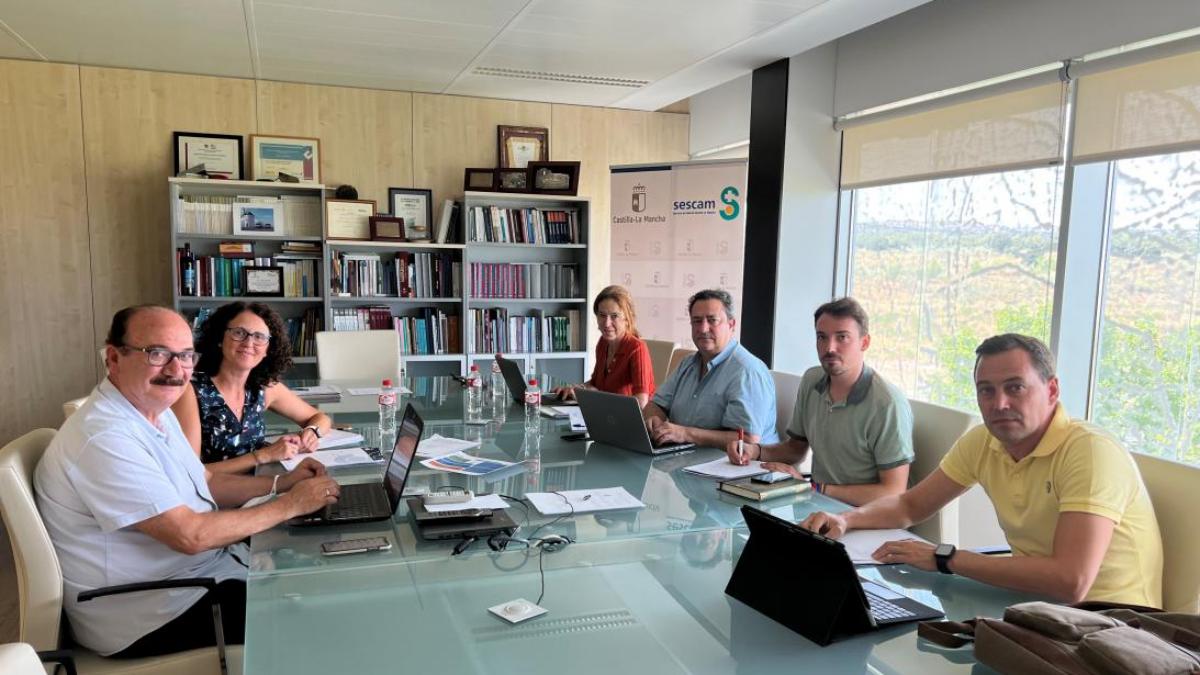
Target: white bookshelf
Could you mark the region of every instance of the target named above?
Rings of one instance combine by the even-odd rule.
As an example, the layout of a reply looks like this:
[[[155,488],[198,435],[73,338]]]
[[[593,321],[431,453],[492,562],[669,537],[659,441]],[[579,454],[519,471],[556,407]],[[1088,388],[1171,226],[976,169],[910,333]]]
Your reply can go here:
[[[189,245],[195,256],[220,256],[219,244],[232,241],[253,243],[253,256],[261,258],[288,254],[281,249],[285,241],[319,243],[323,241],[325,187],[319,184],[221,180],[168,177],[170,244],[173,307],[191,320],[204,309],[212,309],[233,301],[260,302],[270,305],[286,320],[301,320],[307,311],[316,308],[318,321],[326,320],[327,288],[323,248],[313,259],[313,287],[308,296],[182,295],[179,261],[175,251]],[[195,209],[185,208],[183,199],[192,198],[220,198],[231,200],[239,197],[255,197],[298,198],[309,206],[304,218],[284,207],[279,210],[284,216],[281,231],[264,235],[234,234],[232,210],[220,211],[215,206],[211,217],[204,219],[194,216]],[[315,351],[293,357],[293,362],[307,375],[316,362]],[[197,268],[197,291],[200,291],[201,272]]]
[[[585,197],[483,192],[468,192],[464,194],[462,233],[465,241],[464,266],[464,316],[471,316],[471,311],[493,308],[506,310],[509,316],[566,316],[569,311],[575,317],[569,328],[572,349],[564,351],[504,351],[505,357],[518,361],[526,372],[550,375],[557,382],[580,382],[590,374],[589,363],[591,356],[586,340],[592,290],[588,286],[588,253],[590,242],[590,200]],[[575,266],[578,286],[572,297],[511,298],[478,297],[472,294],[471,265],[477,263],[512,263],[522,264],[555,263]],[[502,209],[543,209],[576,211],[578,224],[578,243],[525,243],[486,241],[472,241],[472,222],[476,215],[475,207],[498,207]],[[465,321],[464,344],[468,347],[467,364],[476,363],[486,373],[494,354],[482,350],[471,350],[472,321]]]

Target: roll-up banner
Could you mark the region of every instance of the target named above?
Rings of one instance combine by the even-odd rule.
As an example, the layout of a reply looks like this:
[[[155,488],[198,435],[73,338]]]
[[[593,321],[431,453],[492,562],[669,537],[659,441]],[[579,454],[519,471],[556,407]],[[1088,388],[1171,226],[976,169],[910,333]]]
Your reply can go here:
[[[611,167],[611,263],[612,283],[628,287],[636,304],[638,330],[644,338],[672,340],[685,347],[693,347],[687,311],[687,299],[703,288],[721,288],[733,296],[735,311],[741,307],[742,292],[747,166],[745,159]]]

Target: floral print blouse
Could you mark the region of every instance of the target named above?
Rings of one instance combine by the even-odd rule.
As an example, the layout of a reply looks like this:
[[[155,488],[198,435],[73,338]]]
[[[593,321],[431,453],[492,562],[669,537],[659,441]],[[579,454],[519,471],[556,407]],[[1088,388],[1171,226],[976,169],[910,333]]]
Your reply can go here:
[[[205,464],[238,457],[268,444],[264,441],[265,429],[263,416],[265,396],[264,389],[246,389],[241,421],[234,415],[208,374],[195,372],[192,379],[198,402],[201,424],[201,460]]]

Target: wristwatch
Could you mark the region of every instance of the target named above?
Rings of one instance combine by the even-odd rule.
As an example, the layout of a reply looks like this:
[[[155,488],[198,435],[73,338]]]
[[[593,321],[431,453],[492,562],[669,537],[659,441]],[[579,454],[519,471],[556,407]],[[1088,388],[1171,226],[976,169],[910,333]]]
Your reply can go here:
[[[937,568],[941,573],[948,574],[953,574],[953,571],[949,568],[949,564],[956,552],[956,546],[944,543],[937,546],[934,552],[934,555]]]
[[[318,439],[322,439],[322,435],[318,426],[314,425],[311,425],[304,428],[304,430],[312,430]]]

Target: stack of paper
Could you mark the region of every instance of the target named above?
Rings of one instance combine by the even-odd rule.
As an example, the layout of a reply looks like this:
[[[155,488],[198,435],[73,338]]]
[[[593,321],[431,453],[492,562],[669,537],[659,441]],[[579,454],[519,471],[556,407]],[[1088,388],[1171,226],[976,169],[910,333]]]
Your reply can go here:
[[[319,443],[318,449],[323,450],[341,447],[362,445],[365,440],[364,436],[357,433],[336,429],[332,429],[324,434]],[[285,434],[274,434],[263,438],[269,444],[275,442]]]
[[[768,473],[768,470],[762,467],[762,463],[758,461],[751,461],[746,466],[733,465],[726,456],[712,461],[685,467],[684,471],[694,474],[728,481]]]
[[[321,450],[316,452],[299,454],[289,459],[281,460],[281,464],[289,471],[293,470],[304,458],[312,458],[328,467],[338,467],[373,463],[377,461],[365,452],[363,448],[338,448],[340,449]]]
[[[417,455],[423,457],[439,457],[463,451],[478,446],[480,442],[476,442],[453,438],[444,437],[439,434],[434,434],[420,442]]]
[[[482,476],[514,465],[514,463],[501,460],[484,459],[459,452],[421,461],[421,465],[431,469],[476,476]]]
[[[296,394],[303,400],[311,404],[320,403],[340,402],[341,395],[337,387],[330,385],[317,385],[313,386],[300,386],[292,387],[291,391]]]
[[[508,508],[509,504],[497,494],[486,494],[474,497],[472,500],[466,502],[435,504],[424,503],[425,510],[431,513],[435,513],[448,511],[472,509],[483,509],[500,510]]]

